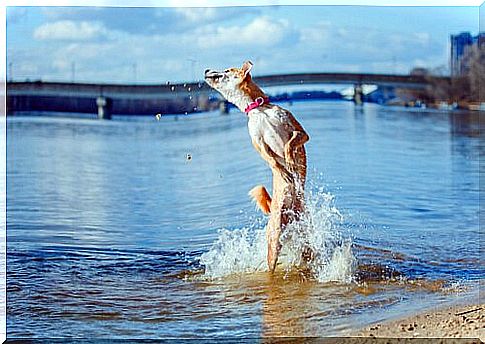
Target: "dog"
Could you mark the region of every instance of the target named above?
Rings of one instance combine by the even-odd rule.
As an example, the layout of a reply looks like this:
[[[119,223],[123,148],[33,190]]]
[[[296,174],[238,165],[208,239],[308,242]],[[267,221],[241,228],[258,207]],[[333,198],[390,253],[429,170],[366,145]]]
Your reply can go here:
[[[205,80],[208,85],[219,92],[226,100],[232,103],[248,116],[248,128],[252,143],[256,150],[271,168],[273,177],[272,198],[265,187],[261,185],[254,187],[249,193],[263,213],[270,216],[266,229],[266,236],[268,245],[267,262],[270,271],[274,273],[281,248],[280,239],[281,234],[290,223],[299,219],[304,210],[304,190],[307,166],[307,159],[304,145],[310,138],[301,125],[289,111],[277,105],[269,103],[269,99],[261,89],[253,81],[250,73],[253,65],[250,61],[245,61],[241,68],[230,68],[223,71],[215,71],[208,68],[205,72]]]

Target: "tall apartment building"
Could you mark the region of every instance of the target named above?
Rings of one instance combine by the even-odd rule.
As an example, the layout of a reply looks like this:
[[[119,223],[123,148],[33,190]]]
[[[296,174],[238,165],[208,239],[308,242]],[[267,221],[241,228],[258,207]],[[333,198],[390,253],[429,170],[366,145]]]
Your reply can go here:
[[[451,41],[451,45],[450,68],[451,76],[456,76],[463,75],[466,71],[468,67],[468,62],[465,57],[468,51],[474,46],[481,46],[485,44],[485,32],[480,32],[477,36],[473,36],[468,32],[463,32],[457,35],[451,35],[450,39]]]

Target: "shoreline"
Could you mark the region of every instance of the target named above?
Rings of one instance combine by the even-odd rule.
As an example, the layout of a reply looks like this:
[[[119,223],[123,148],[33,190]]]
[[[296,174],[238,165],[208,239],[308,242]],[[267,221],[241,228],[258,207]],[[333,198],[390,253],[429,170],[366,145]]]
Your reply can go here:
[[[361,328],[350,333],[351,337],[392,338],[465,338],[478,339],[485,342],[485,303],[478,299],[477,302],[471,302],[456,304],[429,309],[410,316],[405,316],[401,318],[380,322]]]
[[[477,113],[485,111],[485,103],[472,102],[468,103],[463,102],[456,106],[445,101],[436,103],[422,104],[425,106],[416,106],[414,102],[397,101],[384,103],[380,103],[372,101],[364,101],[360,104],[356,105],[358,107],[367,104],[377,105],[389,108],[403,108],[427,111],[438,111],[457,112],[464,111],[472,113]],[[42,110],[7,110],[6,117],[42,117],[89,118],[95,119],[99,115],[93,111],[89,112],[81,111]],[[308,102],[339,102],[352,103],[352,99],[340,98],[317,98],[305,99],[296,98],[292,99],[276,99],[271,101],[276,104],[288,104]],[[186,111],[163,113],[163,117],[172,117],[192,115],[198,115],[221,110],[220,106],[216,106],[205,110],[195,110],[191,108]],[[162,116],[161,111],[151,111],[153,112],[129,113],[111,113],[111,116],[122,117],[156,117],[158,114]],[[228,114],[233,106],[230,106],[222,112]]]

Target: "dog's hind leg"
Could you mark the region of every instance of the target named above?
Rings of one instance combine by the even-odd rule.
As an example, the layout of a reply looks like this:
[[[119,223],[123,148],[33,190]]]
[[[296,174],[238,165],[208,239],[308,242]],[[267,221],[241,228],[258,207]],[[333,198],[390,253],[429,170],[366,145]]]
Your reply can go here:
[[[272,204],[271,212],[271,216],[266,228],[266,232],[268,247],[268,251],[267,260],[269,269],[272,273],[275,269],[282,246],[280,242],[280,238],[282,233],[285,229],[288,224],[292,221],[292,212],[288,211],[288,207],[283,199],[273,199]]]
[[[268,245],[267,259],[268,267],[270,272],[274,272],[278,259],[279,254],[281,249],[281,245],[279,241],[281,233],[281,214],[274,213],[275,209],[272,209],[272,214],[266,228],[267,245]]]

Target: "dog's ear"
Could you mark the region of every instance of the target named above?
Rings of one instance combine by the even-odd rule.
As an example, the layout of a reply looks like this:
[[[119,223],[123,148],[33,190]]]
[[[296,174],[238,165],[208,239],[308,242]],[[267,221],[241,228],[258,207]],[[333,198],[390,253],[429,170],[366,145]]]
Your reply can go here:
[[[247,77],[251,70],[253,66],[253,63],[250,61],[245,61],[242,66],[242,70],[244,73],[244,77]]]

